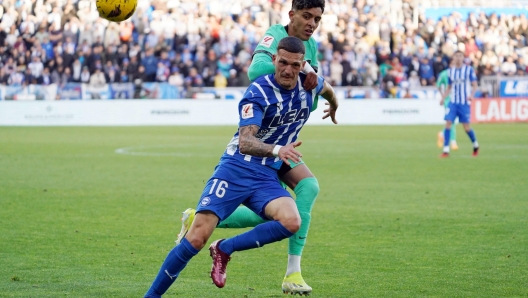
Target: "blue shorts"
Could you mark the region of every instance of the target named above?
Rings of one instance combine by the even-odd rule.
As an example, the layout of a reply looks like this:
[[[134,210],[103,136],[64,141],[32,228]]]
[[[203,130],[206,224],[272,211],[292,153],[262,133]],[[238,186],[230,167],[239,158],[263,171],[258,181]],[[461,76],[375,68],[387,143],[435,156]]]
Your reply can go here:
[[[207,182],[197,206],[196,211],[210,211],[216,214],[221,221],[230,216],[241,203],[246,206],[264,219],[268,219],[265,215],[265,208],[270,201],[282,197],[291,197],[290,193],[282,187],[278,178],[277,171],[269,167],[235,160],[222,160],[216,168],[211,178]]]
[[[460,123],[470,123],[470,105],[466,105],[450,103],[448,107],[447,108],[446,107],[444,120],[454,122],[457,117],[458,117]]]

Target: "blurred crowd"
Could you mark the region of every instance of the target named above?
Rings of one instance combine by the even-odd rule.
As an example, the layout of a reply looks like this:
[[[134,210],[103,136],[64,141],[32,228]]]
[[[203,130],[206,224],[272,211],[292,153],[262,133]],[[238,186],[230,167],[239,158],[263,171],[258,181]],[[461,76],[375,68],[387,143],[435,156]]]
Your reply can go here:
[[[270,25],[278,23],[287,24],[291,1],[247,0],[222,1],[218,0],[139,0],[137,10],[132,18],[122,23],[112,23],[98,17],[94,0],[3,0],[0,9],[0,84],[43,84],[76,82],[94,84],[129,82],[165,82],[181,88],[206,86],[213,87],[245,86],[249,84],[247,73],[252,51]],[[473,14],[464,17],[456,12],[439,20],[426,19],[423,15],[414,16],[413,0],[328,0],[321,25],[314,36],[319,45],[320,74],[337,86],[379,86],[391,97],[396,86],[412,88],[434,84],[439,72],[448,67],[450,56],[458,49],[466,54],[466,63],[474,66],[478,75],[525,75],[528,63],[528,20],[526,16]]]

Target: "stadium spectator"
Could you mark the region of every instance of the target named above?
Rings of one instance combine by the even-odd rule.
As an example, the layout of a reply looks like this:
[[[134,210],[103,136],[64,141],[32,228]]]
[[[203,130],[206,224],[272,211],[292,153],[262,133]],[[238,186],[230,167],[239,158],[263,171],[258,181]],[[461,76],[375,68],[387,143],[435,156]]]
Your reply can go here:
[[[104,74],[103,71],[102,73],[100,68],[96,68],[94,73],[90,76],[89,84],[93,86],[100,86],[106,84],[106,79]]]
[[[215,88],[223,88],[227,87],[228,83],[227,78],[224,76],[220,70],[219,69],[213,79],[214,83],[213,83]]]
[[[112,81],[134,81],[137,77],[143,82],[169,82],[174,67],[180,68],[177,77],[186,78],[199,76],[201,82],[188,85],[213,86],[219,68],[227,80],[235,69],[237,85],[242,85],[246,71],[245,64],[250,59],[253,50],[270,24],[286,21],[291,2],[282,0],[275,1],[235,0],[231,6],[219,0],[210,0],[207,5],[183,0],[179,2],[159,1],[138,4],[137,11],[129,21],[112,23],[98,17],[94,2],[84,0],[55,2],[50,0],[32,1],[30,5],[10,0],[2,3],[4,10],[0,24],[0,60],[4,78],[10,78],[17,84],[29,68],[31,76],[38,78],[47,66],[52,82],[63,75],[69,67],[73,82],[89,82],[83,68],[87,65],[90,76],[99,70],[106,78],[116,76]],[[415,1],[407,0],[392,1],[388,4],[381,0],[344,0],[328,2],[324,20],[314,35],[320,46],[320,74],[337,85],[353,85],[379,86],[389,69],[396,69],[396,86],[413,79],[411,74],[414,70],[426,85],[431,85],[441,70],[445,69],[454,51],[461,49],[467,58],[466,63],[474,65],[478,76],[499,74],[522,75],[526,73],[528,18],[524,15],[470,13],[466,19],[456,11],[437,20],[427,19],[421,14],[415,23]],[[161,61],[165,67],[161,71],[157,65]],[[139,71],[140,64],[144,67],[144,73]],[[189,75],[193,67],[197,74]],[[40,57],[40,64],[33,58]]]
[[[231,69],[230,71],[230,75],[228,79],[227,80],[227,86],[230,87],[236,87],[240,86],[238,77],[237,72],[235,69]]]
[[[39,79],[39,82],[37,83],[44,85],[50,85],[51,83],[51,76],[50,71],[48,67],[44,67],[42,74]]]
[[[435,78],[432,66],[430,61],[428,58],[424,58],[420,61],[419,72],[420,76],[422,80],[422,85],[426,86],[427,85],[433,85],[435,81]]]
[[[516,74],[517,72],[517,67],[515,63],[513,61],[513,57],[509,56],[507,57],[507,61],[503,62],[501,66],[501,70],[502,74],[509,76],[512,76]]]
[[[332,85],[337,86],[341,86],[342,84],[343,67],[341,63],[341,56],[340,54],[337,50],[333,55],[332,60],[329,66],[330,70],[330,76]]]

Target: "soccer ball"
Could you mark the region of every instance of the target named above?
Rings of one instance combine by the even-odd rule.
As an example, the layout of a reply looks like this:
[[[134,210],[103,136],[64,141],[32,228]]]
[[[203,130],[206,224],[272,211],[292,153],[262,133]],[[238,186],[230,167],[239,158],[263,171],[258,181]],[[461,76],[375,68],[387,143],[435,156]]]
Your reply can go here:
[[[96,6],[100,17],[113,22],[121,22],[126,20],[131,17],[134,13],[136,9],[137,4],[137,0],[96,0]]]

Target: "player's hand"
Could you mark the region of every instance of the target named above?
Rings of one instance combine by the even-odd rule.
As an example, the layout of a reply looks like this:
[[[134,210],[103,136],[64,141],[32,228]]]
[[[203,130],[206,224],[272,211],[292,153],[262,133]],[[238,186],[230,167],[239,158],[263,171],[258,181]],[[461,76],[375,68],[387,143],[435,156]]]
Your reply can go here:
[[[324,115],[322,119],[327,119],[325,118],[331,117],[331,119],[334,124],[338,124],[338,123],[335,116],[337,108],[338,107],[332,107],[329,102],[324,103],[329,106],[328,108],[324,110],[325,115]]]
[[[468,103],[470,103],[475,99],[472,97],[468,97],[467,99]]]
[[[291,143],[285,146],[281,147],[278,153],[279,158],[289,166],[290,164],[290,160],[296,163],[299,163],[302,156],[302,154],[294,148],[301,146],[302,142],[303,141],[296,141],[298,142]]]
[[[315,72],[311,72],[309,73],[308,73],[303,86],[305,90],[309,91],[313,89],[317,86],[318,82],[318,77],[316,73]]]

